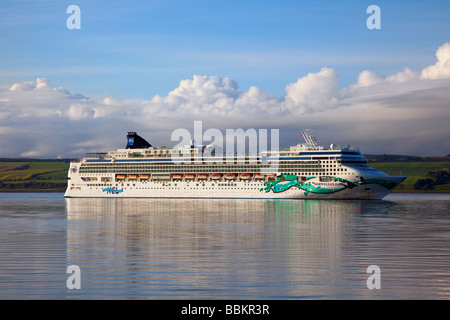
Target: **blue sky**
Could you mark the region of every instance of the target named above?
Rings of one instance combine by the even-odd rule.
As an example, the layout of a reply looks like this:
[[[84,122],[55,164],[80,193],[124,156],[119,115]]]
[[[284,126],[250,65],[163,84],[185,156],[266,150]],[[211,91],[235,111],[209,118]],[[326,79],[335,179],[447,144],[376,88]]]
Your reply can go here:
[[[450,152],[450,1],[409,0],[405,1],[263,1],[166,0],[162,1],[28,0],[0,1],[0,157],[70,157],[93,151],[104,151],[121,147],[126,131],[136,131],[155,145],[175,145],[168,138],[175,128],[192,128],[194,121],[204,121],[204,128],[279,128],[282,148],[298,142],[300,129],[310,128],[320,136],[319,142],[357,145],[366,153],[389,153],[419,155],[444,155]],[[365,10],[373,4],[381,8],[381,30],[369,30],[365,24],[370,15]],[[65,23],[70,16],[66,11],[71,4],[81,8],[81,30],[69,30]]]
[[[149,98],[157,94],[165,95],[178,85],[179,81],[197,74],[230,77],[237,80],[242,89],[255,85],[278,96],[284,95],[285,85],[310,72],[317,72],[323,67],[332,67],[339,73],[341,87],[354,82],[362,69],[369,69],[384,75],[401,71],[405,65],[417,70],[431,63],[435,57],[429,54],[449,38],[450,22],[450,1],[226,1],[197,0],[189,1],[82,1],[76,0],[60,1],[25,1],[2,1],[0,5],[0,37],[2,44],[0,67],[1,82],[22,81],[43,77],[51,78],[54,85],[62,85],[78,92],[125,97]],[[77,4],[81,10],[82,30],[70,30],[66,28],[67,6]],[[370,30],[366,28],[367,6],[377,4],[381,10],[381,30]]]

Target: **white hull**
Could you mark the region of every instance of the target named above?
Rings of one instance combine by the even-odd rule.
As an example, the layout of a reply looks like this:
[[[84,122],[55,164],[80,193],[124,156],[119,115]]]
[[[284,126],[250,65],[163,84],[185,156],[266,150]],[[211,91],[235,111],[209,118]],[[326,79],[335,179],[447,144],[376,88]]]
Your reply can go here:
[[[328,190],[332,189],[337,190],[325,193],[309,192],[299,188],[300,187],[293,186],[281,192],[275,192],[272,190],[266,190],[267,185],[263,182],[249,181],[235,181],[231,182],[223,181],[216,182],[210,181],[201,182],[196,181],[190,182],[181,181],[175,182],[171,181],[169,182],[140,182],[120,184],[111,188],[107,186],[85,186],[70,188],[66,191],[65,197],[76,198],[94,197],[97,198],[237,198],[260,199],[381,199],[387,195],[391,190],[379,184],[372,184],[368,183],[357,185],[352,188],[343,188],[344,184],[340,183],[336,183]],[[393,179],[397,179],[399,184],[405,177],[389,177],[389,182]]]

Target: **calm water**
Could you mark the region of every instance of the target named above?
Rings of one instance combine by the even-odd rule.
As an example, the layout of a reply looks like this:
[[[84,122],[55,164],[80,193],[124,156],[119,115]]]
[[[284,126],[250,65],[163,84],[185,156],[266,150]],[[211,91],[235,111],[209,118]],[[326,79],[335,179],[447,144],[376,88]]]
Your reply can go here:
[[[85,199],[64,199],[62,194],[32,194],[2,193],[0,197],[0,299],[450,299],[450,195],[391,195],[383,201],[251,200]],[[81,271],[81,290],[69,290],[66,286],[68,265],[78,265]],[[381,290],[369,290],[366,285],[369,275],[366,271],[371,264],[380,267]]]

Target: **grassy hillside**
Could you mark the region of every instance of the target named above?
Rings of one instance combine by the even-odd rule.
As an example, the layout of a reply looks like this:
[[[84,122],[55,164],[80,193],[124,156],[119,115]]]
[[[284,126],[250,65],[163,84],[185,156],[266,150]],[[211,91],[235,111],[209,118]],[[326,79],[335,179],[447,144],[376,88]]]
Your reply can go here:
[[[426,173],[433,171],[450,170],[450,161],[428,161],[407,161],[405,162],[372,162],[367,165],[391,175],[406,175],[407,179],[399,186],[394,190],[397,192],[418,192],[414,188],[414,184],[420,179],[424,179],[429,178]],[[436,186],[429,192],[450,192],[450,184]]]
[[[69,167],[69,164],[65,162],[49,161],[38,161],[6,162],[0,162],[0,191],[64,191],[67,184],[67,171]]]
[[[0,161],[0,192],[13,191],[64,191],[67,185],[67,173],[69,166],[68,161],[57,161],[53,160],[45,161],[15,161]],[[414,189],[414,184],[420,179],[424,179],[429,178],[428,172],[433,171],[450,170],[450,161],[398,161],[396,162],[369,162],[369,166],[373,167],[390,175],[405,175],[408,177],[400,186],[395,189],[396,192],[420,192]],[[450,192],[450,184],[434,186],[432,190],[427,192]]]

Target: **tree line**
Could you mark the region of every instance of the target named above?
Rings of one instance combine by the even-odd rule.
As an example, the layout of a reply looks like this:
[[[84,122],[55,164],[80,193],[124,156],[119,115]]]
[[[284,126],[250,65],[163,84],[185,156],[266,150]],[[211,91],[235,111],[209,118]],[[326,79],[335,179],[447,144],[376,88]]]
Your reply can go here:
[[[421,190],[425,191],[433,189],[434,186],[438,185],[449,184],[450,182],[450,175],[449,170],[446,168],[440,171],[431,171],[427,173],[427,178],[423,179],[419,179],[414,185],[414,189],[417,190]]]
[[[0,182],[0,190],[5,190],[3,191],[12,190],[18,190],[16,191],[23,190],[63,190],[67,187],[67,183],[49,182],[42,182],[26,181],[14,183],[5,183],[1,181]]]

